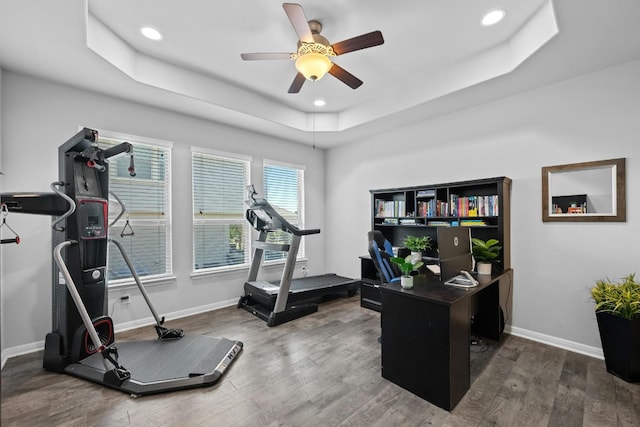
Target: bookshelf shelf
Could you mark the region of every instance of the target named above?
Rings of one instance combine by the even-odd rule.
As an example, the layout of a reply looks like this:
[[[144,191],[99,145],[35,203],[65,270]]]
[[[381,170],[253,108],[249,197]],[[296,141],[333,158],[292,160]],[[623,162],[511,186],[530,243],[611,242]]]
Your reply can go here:
[[[393,246],[402,246],[405,238],[410,235],[429,236],[433,242],[433,248],[423,255],[437,258],[437,228],[444,226],[470,226],[472,236],[486,240],[492,238],[498,239],[503,249],[495,268],[499,271],[510,267],[510,196],[511,180],[506,177],[496,177],[476,180],[398,188],[370,190],[372,203],[372,229],[381,231]]]

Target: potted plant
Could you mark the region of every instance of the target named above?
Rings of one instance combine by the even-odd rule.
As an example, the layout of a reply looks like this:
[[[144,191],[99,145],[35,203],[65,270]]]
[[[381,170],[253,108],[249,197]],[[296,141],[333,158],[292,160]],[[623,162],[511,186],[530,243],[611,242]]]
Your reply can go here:
[[[431,238],[428,236],[407,236],[404,241],[404,246],[411,251],[411,255],[413,262],[417,262],[422,260],[422,251],[431,248]]]
[[[420,261],[415,262],[410,255],[405,258],[397,257],[392,257],[391,261],[397,265],[402,273],[401,278],[401,286],[406,289],[411,289],[413,286],[413,276],[411,276],[411,272],[417,270],[424,264]]]
[[[597,281],[595,286],[591,288],[590,292],[595,304],[595,310],[607,371],[631,383],[640,382],[640,282],[635,280],[635,274],[629,274],[617,283],[607,279]]]
[[[493,262],[496,262],[502,247],[498,246],[500,242],[496,239],[490,239],[486,241],[478,238],[472,238],[472,252],[477,264],[477,270],[478,274],[491,274],[491,267]]]

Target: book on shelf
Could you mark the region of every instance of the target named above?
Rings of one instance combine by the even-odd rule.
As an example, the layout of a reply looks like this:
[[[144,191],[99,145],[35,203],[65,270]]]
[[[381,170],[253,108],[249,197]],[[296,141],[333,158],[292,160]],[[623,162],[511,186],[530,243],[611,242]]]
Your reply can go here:
[[[451,226],[450,222],[449,221],[433,220],[429,220],[427,223],[428,226],[447,226],[445,227]]]
[[[417,216],[422,217],[428,217],[445,216],[441,213],[443,210],[443,202],[435,199],[432,199],[428,201],[417,201]]]
[[[485,226],[488,224],[484,221],[479,219],[464,219],[460,220],[460,225],[463,226]]]
[[[477,204],[478,198],[475,196],[469,196],[468,199],[468,209],[467,216],[472,217],[474,217],[478,216],[478,208]]]
[[[375,199],[375,215],[378,217],[402,217],[406,215],[406,205],[404,200],[389,200]]]
[[[401,225],[414,225],[417,223],[415,218],[402,218],[399,220]]]
[[[416,197],[421,198],[435,197],[435,189],[427,189],[425,190],[418,190],[416,196]]]
[[[450,194],[451,216],[465,217],[488,216],[498,216],[498,196],[496,195],[460,196],[455,194]]]

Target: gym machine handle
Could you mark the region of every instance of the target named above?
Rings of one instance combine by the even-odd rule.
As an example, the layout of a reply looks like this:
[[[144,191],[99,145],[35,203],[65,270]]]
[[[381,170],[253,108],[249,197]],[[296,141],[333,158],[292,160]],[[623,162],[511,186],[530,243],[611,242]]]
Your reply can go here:
[[[128,171],[131,177],[135,177],[136,175],[134,162],[134,158],[133,153],[131,153],[130,158],[130,163],[128,169]]]
[[[126,211],[127,213],[126,207],[124,203],[113,191],[109,191],[109,194],[114,197],[121,207],[121,209],[119,213],[116,217],[109,225],[109,227],[112,227],[122,216]]]
[[[6,244],[13,243],[20,244],[20,238],[18,234],[6,223],[6,217],[8,214],[8,208],[6,204],[2,202],[1,206],[1,210],[2,222],[0,225],[0,229],[5,226],[13,233],[15,237],[13,238],[1,239],[0,244]]]
[[[130,154],[130,161],[128,169],[129,174],[132,178],[136,176],[133,152],[133,145],[128,142],[123,142],[102,152],[102,158],[107,159],[122,153],[126,153]]]
[[[102,156],[105,160],[109,158],[122,153],[133,153],[133,145],[127,142],[124,142],[107,149],[103,151]]]
[[[76,240],[68,240],[57,245],[54,249],[54,259],[65,280],[66,286],[73,300],[82,320],[84,325],[88,332],[92,342],[96,350],[101,353],[104,351],[105,347],[102,343],[88,313],[79,293],[78,292],[74,284],[73,280],[63,259],[61,253],[62,249],[78,243]]]
[[[96,161],[92,159],[87,161],[87,166],[91,168],[95,168],[96,170],[100,172],[104,172],[106,169],[106,167],[96,162]]]
[[[54,249],[54,259],[65,280],[66,287],[73,300],[79,314],[93,344],[95,349],[102,355],[102,360],[106,370],[104,379],[115,384],[119,384],[130,377],[130,373],[123,367],[118,364],[117,359],[117,349],[114,347],[107,347],[102,343],[71,276],[61,254],[62,249],[78,243],[76,240],[67,240],[57,245]]]
[[[52,226],[53,230],[58,231],[63,231],[66,229],[63,227],[58,227],[57,224],[64,220],[75,212],[76,204],[74,200],[66,194],[60,190],[56,188],[57,186],[64,187],[64,181],[59,181],[51,184],[50,188],[58,195],[64,199],[68,202],[70,206],[69,210],[57,219],[52,222]]]
[[[149,297],[130,259],[126,253],[122,245],[119,241],[109,238],[108,240],[118,248],[137,285],[147,304],[156,322],[155,328],[158,335],[158,339],[165,340],[182,338],[185,332],[181,329],[168,329],[162,326],[165,320],[164,317],[160,318],[153,306]]]
[[[127,219],[125,224],[120,234],[121,237],[134,236],[135,234],[129,222],[128,216],[128,212],[126,206],[122,200],[113,192],[109,190],[109,194],[115,198],[120,205],[121,209],[119,213],[113,221],[108,226],[111,227],[122,217],[124,213],[127,213]],[[127,233],[126,231],[128,227],[129,231]]]
[[[132,263],[121,244],[121,243],[116,240],[109,238],[108,240],[116,246],[119,250],[138,287],[141,292],[151,311],[155,320],[157,325],[162,325],[165,319],[161,319],[151,304],[150,299]]]
[[[105,160],[123,153],[130,154],[130,161],[128,169],[129,174],[132,178],[136,176],[133,152],[133,145],[127,141],[107,149],[103,150],[93,145],[81,153],[88,158],[87,167],[94,168],[100,172],[104,172],[107,168],[102,164]]]

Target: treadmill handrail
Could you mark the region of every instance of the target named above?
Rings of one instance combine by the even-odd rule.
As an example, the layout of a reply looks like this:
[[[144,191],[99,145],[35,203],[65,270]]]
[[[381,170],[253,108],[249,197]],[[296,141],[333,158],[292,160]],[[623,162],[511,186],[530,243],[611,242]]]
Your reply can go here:
[[[282,225],[283,230],[297,236],[301,236],[320,233],[321,229],[300,229],[289,222],[281,215],[277,211],[265,198],[256,198],[246,202],[249,204],[249,210],[261,210],[269,216],[278,220]]]

